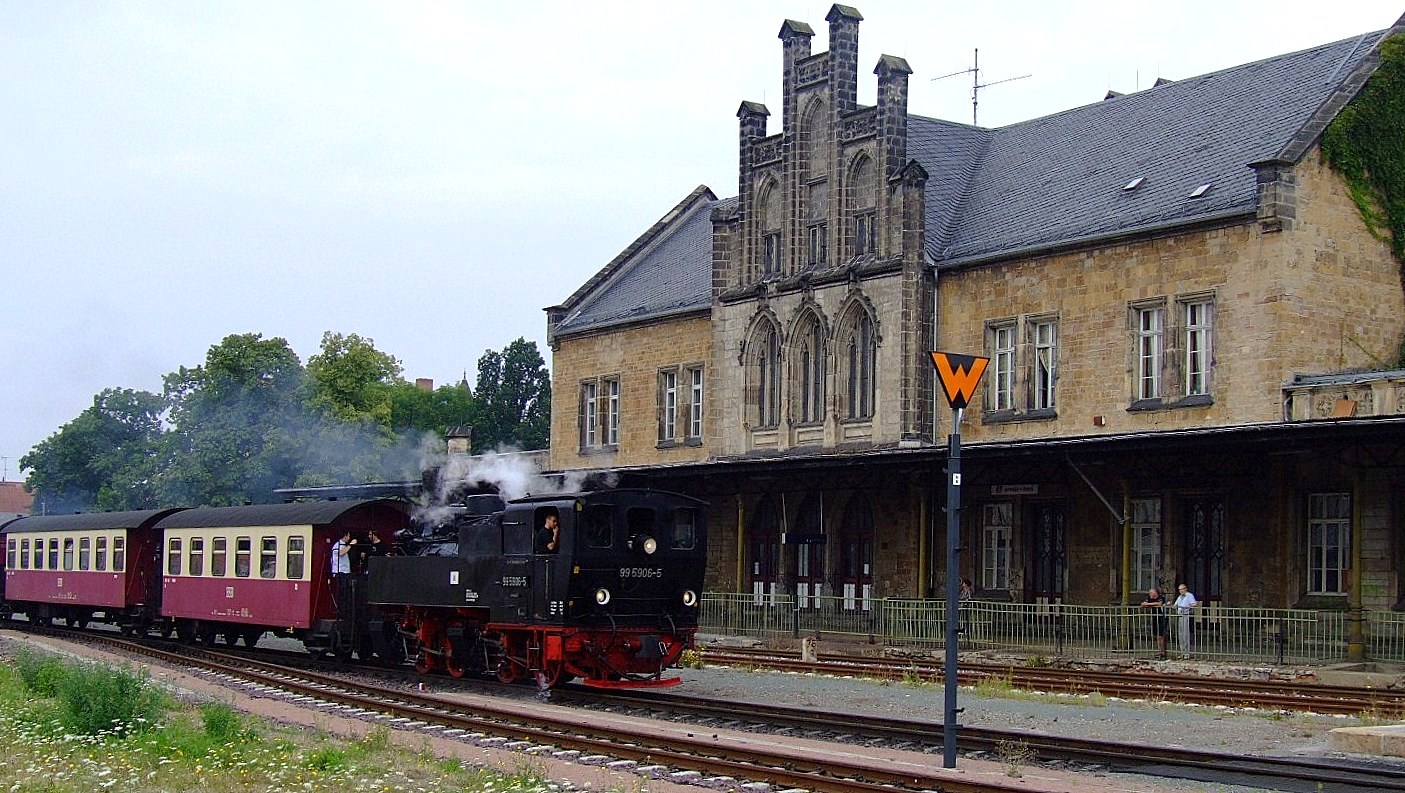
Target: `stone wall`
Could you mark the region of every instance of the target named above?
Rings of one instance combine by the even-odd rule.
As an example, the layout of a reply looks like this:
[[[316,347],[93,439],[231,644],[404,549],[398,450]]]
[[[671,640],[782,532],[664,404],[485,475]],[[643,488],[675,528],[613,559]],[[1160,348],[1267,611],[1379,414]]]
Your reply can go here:
[[[560,339],[553,353],[552,394],[551,467],[557,470],[662,464],[706,459],[708,439],[715,433],[705,414],[701,445],[684,442],[683,413],[679,417],[678,442],[666,446],[659,443],[659,371],[667,367],[704,366],[705,407],[714,392],[709,384],[712,374],[710,365],[711,323],[706,315],[688,317],[662,320],[643,325]],[[616,449],[583,452],[580,446],[579,408],[582,382],[617,376],[620,382],[620,437]],[[680,405],[686,386],[680,373]]]

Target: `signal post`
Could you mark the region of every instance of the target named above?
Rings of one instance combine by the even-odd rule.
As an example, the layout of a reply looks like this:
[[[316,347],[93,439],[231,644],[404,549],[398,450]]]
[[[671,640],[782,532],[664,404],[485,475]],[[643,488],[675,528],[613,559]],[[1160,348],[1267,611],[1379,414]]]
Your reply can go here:
[[[944,687],[945,699],[943,739],[943,765],[947,768],[955,768],[959,710],[957,703],[959,596],[958,552],[961,481],[960,446],[960,427],[964,411],[976,389],[989,361],[987,357],[932,351],[930,355],[953,415],[946,470],[947,478],[946,522],[947,542],[947,572]]]

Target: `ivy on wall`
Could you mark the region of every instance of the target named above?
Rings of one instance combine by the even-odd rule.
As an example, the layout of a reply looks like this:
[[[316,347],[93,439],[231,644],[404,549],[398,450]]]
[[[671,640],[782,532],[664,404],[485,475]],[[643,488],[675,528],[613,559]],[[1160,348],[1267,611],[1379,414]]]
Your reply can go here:
[[[1396,34],[1381,42],[1381,63],[1359,95],[1350,102],[1325,130],[1320,148],[1329,165],[1342,175],[1368,229],[1377,238],[1389,243],[1395,258],[1405,266],[1405,35]],[[1405,367],[1405,340],[1402,340],[1397,366]]]
[[[1405,35],[1396,34],[1386,39],[1381,46],[1381,63],[1360,94],[1349,103],[1324,131],[1320,148],[1329,165],[1343,176],[1367,226],[1377,238],[1390,243],[1395,257],[1405,265]]]

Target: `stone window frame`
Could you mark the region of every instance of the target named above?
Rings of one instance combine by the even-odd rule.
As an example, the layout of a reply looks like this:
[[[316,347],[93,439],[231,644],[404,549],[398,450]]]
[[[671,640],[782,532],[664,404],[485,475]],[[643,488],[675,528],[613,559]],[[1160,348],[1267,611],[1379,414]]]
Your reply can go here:
[[[1052,418],[1056,416],[1057,404],[1057,388],[1059,376],[1059,318],[1057,313],[1045,313],[1026,316],[1023,323],[1026,333],[1026,341],[1029,347],[1029,393],[1025,418]],[[1046,346],[1039,336],[1041,327],[1051,328],[1051,337],[1048,341],[1047,375],[1043,374],[1041,367],[1045,362],[1041,352]]]
[[[1182,347],[1177,358],[1180,370],[1179,381],[1184,397],[1209,397],[1213,389],[1213,376],[1215,360],[1215,334],[1216,304],[1214,291],[1182,294],[1176,297],[1178,324],[1178,338]],[[1193,358],[1201,358],[1199,372],[1201,381],[1198,389],[1192,380],[1197,370]],[[1202,310],[1204,315],[1197,324],[1192,314],[1197,308]]]
[[[680,367],[676,366],[662,367],[658,370],[658,405],[658,446],[662,448],[676,445],[678,440],[679,409],[681,400],[679,396],[680,382]]]
[[[827,417],[827,387],[830,340],[824,319],[812,305],[802,310],[795,323],[791,335],[794,344],[792,382],[793,412],[797,426],[817,426],[823,424]]]
[[[1128,303],[1128,324],[1131,341],[1129,350],[1130,394],[1129,412],[1200,407],[1213,405],[1217,303],[1214,289],[1145,299]],[[1157,394],[1149,394],[1144,388],[1148,375],[1146,368],[1149,354],[1154,360]],[[1191,380],[1194,370],[1192,355],[1201,358],[1203,386],[1197,391]],[[1147,313],[1160,310],[1160,333],[1142,326]],[[1193,307],[1202,307],[1205,313],[1205,322],[1193,326],[1191,322]],[[1158,346],[1152,350],[1146,349],[1154,333],[1159,336]]]
[[[1164,403],[1166,384],[1170,373],[1166,372],[1167,302],[1165,295],[1128,303],[1128,326],[1131,342],[1129,351],[1131,358],[1131,410],[1161,407]]]
[[[877,213],[878,196],[877,192],[876,165],[867,151],[861,151],[852,159],[849,171],[849,214],[852,225],[852,254],[855,258],[877,252],[878,244]]]
[[[739,361],[743,369],[744,397],[744,425],[751,430],[773,430],[779,428],[781,413],[782,367],[784,360],[784,338],[780,323],[766,310],[755,320],[742,345]]]
[[[876,313],[861,294],[856,294],[841,311],[834,336],[836,400],[835,410],[842,422],[871,422],[877,413],[877,366],[878,352],[881,341]],[[862,337],[867,328],[867,339]]]
[[[1013,416],[1016,412],[1016,398],[1019,382],[1019,321],[1018,317],[1005,317],[986,321],[984,334],[987,354],[990,360],[990,375],[986,382],[986,392],[983,405],[987,420],[993,416]]]
[[[1323,490],[1307,493],[1304,505],[1304,584],[1306,595],[1340,596],[1347,593],[1351,571],[1352,509],[1353,494],[1348,490]],[[1319,527],[1323,532],[1332,531],[1337,547],[1334,563],[1326,559],[1326,548],[1331,547],[1327,540],[1317,541],[1314,534]],[[1336,500],[1338,509],[1332,514],[1326,514],[1327,499]],[[1336,588],[1327,588],[1329,575],[1336,575]],[[1323,558],[1319,560],[1314,558],[1319,552]]]
[[[783,227],[785,214],[783,207],[782,190],[779,181],[772,177],[764,179],[757,192],[757,216],[758,236],[757,269],[761,279],[780,275],[785,264]]]
[[[578,452],[584,455],[617,451],[622,420],[621,398],[622,394],[620,374],[616,373],[581,379],[579,384],[578,425]]]
[[[685,430],[684,441],[689,445],[701,445],[704,432],[706,393],[705,389],[706,383],[705,365],[701,362],[683,364],[682,369],[685,375],[688,397],[685,404]]]

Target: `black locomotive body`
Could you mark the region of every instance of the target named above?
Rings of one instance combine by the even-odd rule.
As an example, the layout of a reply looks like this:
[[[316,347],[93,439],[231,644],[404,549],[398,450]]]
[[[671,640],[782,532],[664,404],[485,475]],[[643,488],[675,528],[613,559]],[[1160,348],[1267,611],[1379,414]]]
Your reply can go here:
[[[620,489],[514,500],[493,513],[460,515],[454,536],[422,536],[411,532],[396,544],[402,554],[369,559],[368,594],[372,616],[368,632],[379,656],[390,659],[408,651],[420,671],[443,670],[453,676],[486,672],[506,681],[532,677],[545,686],[580,677],[590,686],[669,686],[679,680],[662,676],[693,643],[706,558],[705,503],[683,495],[649,490]]]

